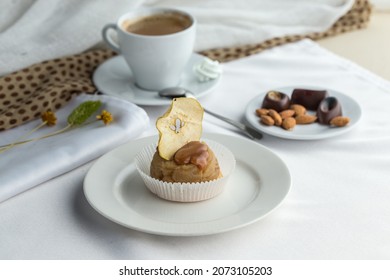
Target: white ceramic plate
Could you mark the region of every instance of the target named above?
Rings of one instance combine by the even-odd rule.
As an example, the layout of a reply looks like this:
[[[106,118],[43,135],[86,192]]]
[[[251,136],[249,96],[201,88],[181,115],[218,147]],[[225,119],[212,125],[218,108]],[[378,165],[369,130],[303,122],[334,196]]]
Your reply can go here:
[[[118,55],[101,64],[96,70],[93,75],[93,81],[96,86],[102,93],[122,98],[139,105],[147,105],[151,106],[162,105],[170,105],[171,100],[165,98],[161,98],[156,91],[149,91],[138,88],[134,83],[134,80],[130,69],[122,56]],[[181,78],[181,82],[178,86],[188,89],[198,98],[200,98],[212,92],[220,80],[220,76],[216,79],[205,82],[198,82],[197,78],[193,69],[196,64],[202,61],[205,57],[201,55],[194,53],[191,58]]]
[[[134,162],[134,157],[143,147],[157,142],[157,136],[140,139],[130,142],[117,148],[100,158],[91,168],[86,176],[84,183],[84,192],[87,199],[94,209],[110,220],[129,228],[154,234],[174,236],[194,236],[221,233],[248,225],[264,217],[277,207],[287,195],[291,185],[291,176],[285,163],[276,155],[268,149],[259,144],[249,140],[226,135],[212,134],[205,134],[203,138],[213,140],[222,144],[232,151],[237,161],[236,168],[229,180],[224,191],[218,196],[206,201],[191,203],[184,203],[167,201],[157,197],[147,189],[136,169]]]
[[[361,117],[361,109],[358,103],[350,97],[340,92],[330,89],[326,89],[329,95],[337,98],[341,104],[343,115],[349,117],[351,121],[347,126],[339,128],[340,127],[332,127],[315,123],[307,125],[296,125],[292,131],[288,131],[276,126],[267,126],[260,123],[259,118],[255,113],[256,109],[260,108],[263,100],[268,91],[261,94],[256,97],[249,102],[246,108],[245,116],[248,122],[256,129],[267,134],[281,138],[297,140],[317,140],[337,136],[345,133],[351,130],[359,121]],[[301,88],[318,90],[323,88],[318,88],[310,86],[296,86],[294,87],[290,87],[276,88],[271,90],[281,91],[291,97],[292,91],[296,88]],[[315,114],[315,112],[309,112],[309,114]]]

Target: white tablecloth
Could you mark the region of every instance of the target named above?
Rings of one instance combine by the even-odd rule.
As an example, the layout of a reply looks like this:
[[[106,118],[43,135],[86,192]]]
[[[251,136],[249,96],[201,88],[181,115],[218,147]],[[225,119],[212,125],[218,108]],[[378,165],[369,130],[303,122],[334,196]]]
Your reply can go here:
[[[264,219],[246,227],[221,234],[198,237],[170,237],[153,235],[125,228],[110,221],[100,215],[87,203],[82,190],[84,177],[93,162],[89,163],[12,198],[0,204],[0,258],[5,259],[390,259],[390,253],[390,144],[390,129],[388,107],[390,103],[390,83],[322,49],[312,41],[304,41],[272,49],[250,57],[224,64],[224,73],[220,83],[213,93],[201,100],[202,104],[209,109],[238,120],[243,118],[246,104],[262,91],[270,88],[293,85],[313,85],[321,87],[330,87],[354,98],[362,106],[363,116],[358,126],[347,134],[329,139],[313,141],[294,141],[265,136],[261,143],[279,155],[289,167],[293,181],[292,189],[280,207]],[[204,132],[217,132],[237,135],[230,126],[206,115],[204,125]],[[165,111],[167,107],[144,107],[150,116],[152,127],[141,136],[157,134],[153,128],[156,117]]]

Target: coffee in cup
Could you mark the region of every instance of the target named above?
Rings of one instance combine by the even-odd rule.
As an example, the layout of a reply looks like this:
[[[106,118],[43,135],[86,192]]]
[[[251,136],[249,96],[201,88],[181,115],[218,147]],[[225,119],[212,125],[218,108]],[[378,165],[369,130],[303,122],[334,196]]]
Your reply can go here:
[[[142,17],[137,19],[130,20],[125,20],[123,23],[123,29],[130,33],[152,36],[155,35],[166,35],[179,32],[188,28],[192,23],[192,19],[185,15],[175,12],[167,13],[157,14],[149,16]]]
[[[114,50],[123,56],[131,70],[134,82],[140,88],[153,91],[158,91],[165,88],[177,86],[179,84],[181,75],[190,59],[192,54],[195,41],[196,24],[195,20],[190,14],[174,9],[152,8],[150,9],[142,9],[128,13],[120,17],[116,24],[108,24],[103,28],[102,33],[104,41]],[[118,40],[116,43],[108,33],[110,29],[116,31]]]

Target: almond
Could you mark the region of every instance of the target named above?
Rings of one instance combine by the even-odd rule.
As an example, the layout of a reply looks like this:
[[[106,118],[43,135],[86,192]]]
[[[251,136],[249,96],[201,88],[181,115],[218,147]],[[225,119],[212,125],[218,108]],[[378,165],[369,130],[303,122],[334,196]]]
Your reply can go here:
[[[263,115],[268,115],[269,110],[264,108],[258,108],[260,109],[256,109],[256,115],[260,117]]]
[[[282,127],[286,130],[291,130],[295,127],[296,123],[296,120],[292,117],[287,117],[289,118],[285,118],[282,123]]]
[[[313,115],[299,115],[295,117],[296,123],[297,124],[309,124],[314,123],[317,119],[317,117]]]
[[[294,104],[290,106],[290,110],[291,109],[295,111],[295,115],[298,116],[307,114],[306,113],[306,108],[303,106],[298,104]]]
[[[274,124],[277,126],[280,126],[282,123],[282,118],[277,111],[276,111],[272,109],[270,109],[268,113],[269,116],[274,120]]]
[[[261,123],[265,124],[266,125],[270,126],[274,125],[275,122],[273,118],[267,115],[262,115],[261,118]]]
[[[295,115],[295,111],[291,109],[287,109],[287,110],[282,111],[279,113],[283,120],[284,119],[289,118],[289,117],[293,117]]]
[[[330,125],[333,125],[339,127],[343,127],[349,124],[350,120],[348,117],[340,116],[336,117],[332,119],[331,118]]]

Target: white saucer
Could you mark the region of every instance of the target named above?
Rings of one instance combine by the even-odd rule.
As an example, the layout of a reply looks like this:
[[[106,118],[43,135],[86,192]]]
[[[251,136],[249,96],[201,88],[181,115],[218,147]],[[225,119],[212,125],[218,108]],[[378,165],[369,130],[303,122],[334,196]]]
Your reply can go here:
[[[139,105],[168,105],[172,102],[166,98],[162,98],[158,96],[157,92],[144,90],[137,87],[134,83],[131,70],[130,69],[122,56],[118,55],[102,63],[96,70],[93,75],[93,81],[99,91],[105,94],[119,97]],[[191,58],[181,78],[181,82],[178,86],[188,89],[198,98],[210,93],[220,80],[220,76],[216,79],[206,82],[198,82],[197,78],[192,67],[204,59],[204,56],[194,53]]]
[[[346,133],[356,126],[360,119],[362,114],[359,104],[353,99],[351,97],[332,89],[326,89],[329,95],[337,98],[341,104],[343,115],[350,118],[350,123],[344,127],[333,127],[316,123],[308,125],[296,125],[292,131],[288,131],[276,126],[267,126],[260,123],[259,118],[255,113],[256,109],[260,108],[263,100],[266,94],[266,92],[259,95],[250,101],[247,106],[245,116],[247,120],[253,127],[261,132],[280,138],[296,140],[317,140],[337,136]],[[297,86],[293,87],[288,87],[272,89],[286,94],[290,97],[294,88],[302,88],[318,90],[323,88],[319,88],[311,86]],[[309,112],[309,114],[315,114],[314,110],[313,112]]]
[[[236,168],[230,176],[223,192],[216,197],[202,202],[184,203],[168,201],[158,197],[147,189],[135,166],[134,157],[143,147],[157,143],[158,138],[155,136],[134,140],[111,151],[96,161],[87,174],[84,181],[84,192],[87,199],[94,209],[107,218],[128,228],[155,234],[173,236],[192,236],[214,234],[240,228],[255,222],[266,216],[279,206],[288,193],[291,185],[291,175],[285,163],[274,153],[258,143],[242,138],[218,134],[204,134],[204,140],[210,139],[221,143],[233,153],[236,159]]]

